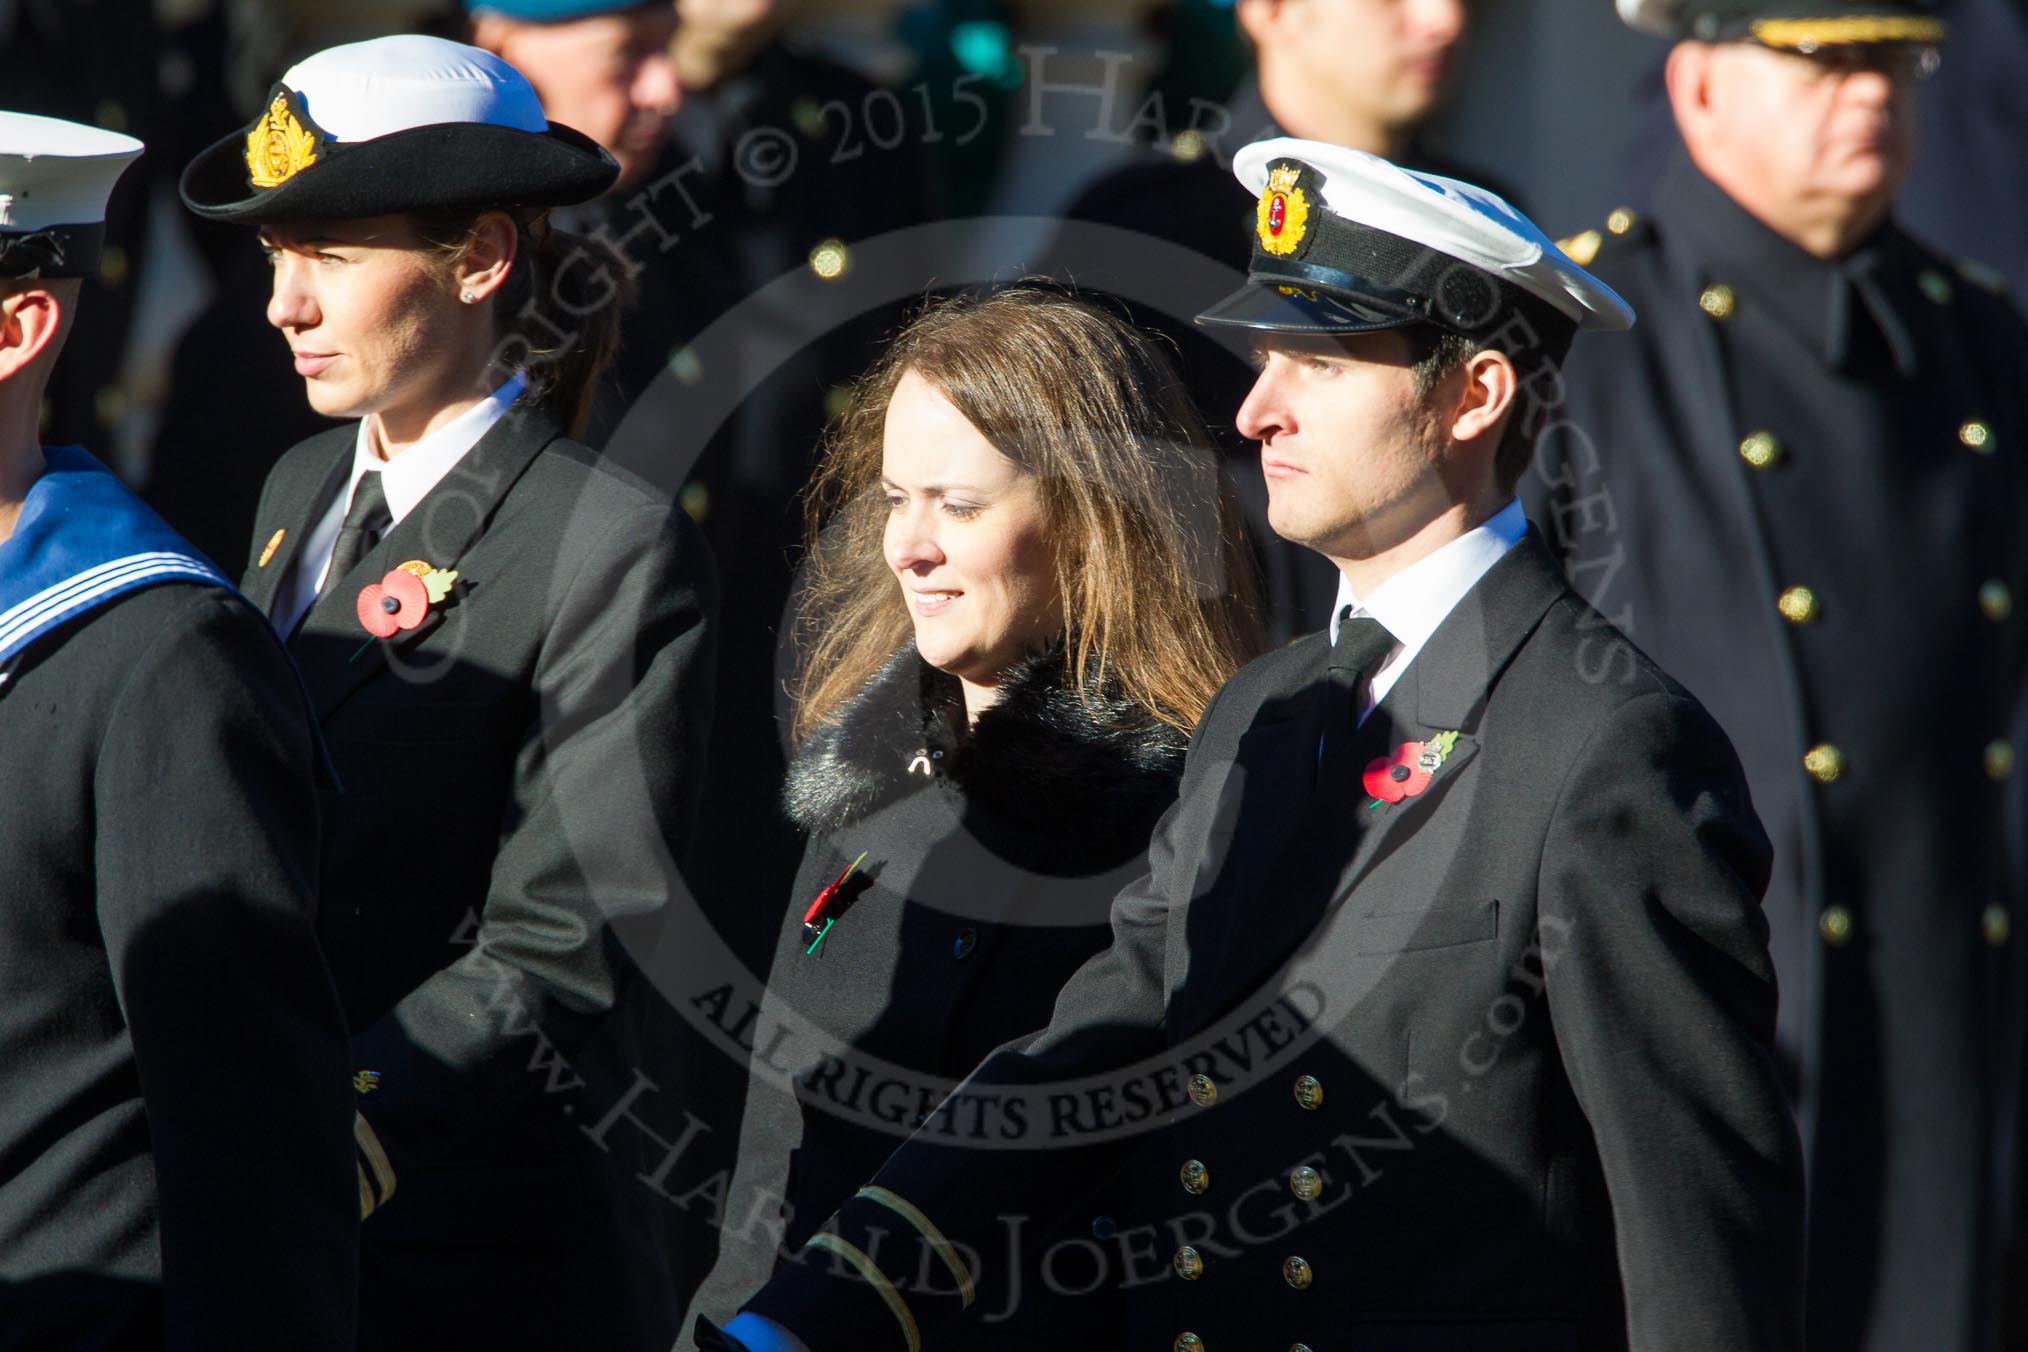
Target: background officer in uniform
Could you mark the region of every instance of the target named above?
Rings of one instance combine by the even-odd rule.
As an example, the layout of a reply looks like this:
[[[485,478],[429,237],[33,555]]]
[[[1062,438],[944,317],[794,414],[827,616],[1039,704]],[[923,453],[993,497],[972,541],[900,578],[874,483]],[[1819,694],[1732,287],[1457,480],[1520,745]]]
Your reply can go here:
[[[1579,590],[1708,705],[1739,748],[1777,857],[1766,904],[1782,988],[1780,1048],[1812,1159],[1810,1338],[1824,1349],[1990,1346],[1998,1238],[2014,1221],[2001,1190],[2014,1154],[2008,1134],[2020,1073],[2021,881],[2007,859],[2023,665],[2028,495],[2028,330],[1978,268],[1954,266],[1897,227],[1889,206],[1911,166],[1913,83],[1934,60],[1942,25],[1916,5],[1843,1],[1623,3],[1633,23],[1682,39],[1668,59],[1668,91],[1688,154],[1669,167],[1647,216],[1623,211],[1570,245],[1642,313],[1632,341],[1578,342],[1567,371],[1569,401],[1528,489]]]
[[[579,1129],[632,1083],[642,1012],[656,1003],[632,959],[690,899],[683,880],[710,706],[710,562],[693,526],[663,495],[573,440],[618,327],[612,260],[548,222],[547,207],[590,199],[611,186],[618,166],[592,139],[548,120],[528,82],[497,56],[439,38],[397,37],[327,49],[285,72],[259,122],[223,138],[185,170],[183,198],[198,213],[260,228],[274,267],[268,318],[288,340],[308,397],[325,414],[358,418],[285,453],[263,488],[246,591],[269,612],[305,675],[342,791],[326,801],[323,936],[352,1028],[360,1112],[372,1129],[375,1211],[363,1230],[361,1348],[666,1349],[675,1318],[655,1218],[667,1205],[635,1179],[645,1162]]]
[[[354,1346],[359,1198],[345,1029],[316,937],[317,744],[302,688],[263,617],[83,449],[41,447],[36,418],[86,278],[99,264],[109,191],[142,146],[131,138],[52,119],[0,112],[0,855],[7,877],[0,894],[0,1349],[282,1347],[347,1352]]]
[[[1263,370],[1237,421],[1262,447],[1274,527],[1332,559],[1342,574],[1336,625],[1244,667],[1215,697],[1191,742],[1179,802],[1157,828],[1144,875],[1113,902],[1114,944],[1070,979],[1046,1031],[991,1056],[733,1322],[755,1348],[914,1348],[989,1291],[1011,1244],[1002,1216],[1017,1199],[1050,1225],[1131,1155],[1135,1202],[1114,1239],[1139,1343],[1190,1352],[1251,1347],[1795,1349],[1801,1340],[1801,1154],[1773,1064],[1775,987],[1758,900],[1770,861],[1735,755],[1709,715],[1572,593],[1513,498],[1555,369],[1576,329],[1623,330],[1633,314],[1492,193],[1330,146],[1282,138],[1242,150],[1234,169],[1258,200],[1250,284],[1203,317],[1254,331]]]

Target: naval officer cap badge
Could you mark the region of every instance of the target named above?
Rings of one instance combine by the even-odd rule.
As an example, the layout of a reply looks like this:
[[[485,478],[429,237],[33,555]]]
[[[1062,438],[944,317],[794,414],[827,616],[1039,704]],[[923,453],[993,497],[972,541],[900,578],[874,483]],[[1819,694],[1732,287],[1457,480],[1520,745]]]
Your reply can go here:
[[[0,111],[0,279],[50,279],[86,277],[96,272],[102,252],[106,204],[118,179],[145,147],[130,137],[59,119]]]
[[[546,119],[538,95],[523,75],[494,54],[464,44],[421,35],[400,35],[328,48],[286,70],[252,124],[213,143],[185,168],[180,186],[185,206],[207,218],[251,224],[313,219],[350,219],[418,211],[560,206],[592,200],[610,188],[620,174],[617,162],[590,137]]]
[[[1352,334],[1421,325],[1514,347],[1521,333],[1534,353],[1559,361],[1577,331],[1626,329],[1633,321],[1632,309],[1617,294],[1561,251],[1536,225],[1497,195],[1477,186],[1406,169],[1371,154],[1313,141],[1278,137],[1244,147],[1234,159],[1234,176],[1257,197],[1253,246],[1246,286],[1198,316],[1198,324],[1304,334]]]

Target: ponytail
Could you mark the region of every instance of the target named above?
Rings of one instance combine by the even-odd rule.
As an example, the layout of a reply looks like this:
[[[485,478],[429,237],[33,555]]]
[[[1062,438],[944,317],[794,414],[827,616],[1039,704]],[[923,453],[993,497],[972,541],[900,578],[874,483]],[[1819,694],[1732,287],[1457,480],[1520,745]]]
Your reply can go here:
[[[527,399],[548,405],[572,437],[584,436],[603,376],[620,348],[622,316],[634,297],[633,266],[618,251],[597,239],[553,228],[546,211],[509,210],[516,227],[518,246],[514,264],[495,298],[498,336],[495,366],[522,372],[528,379]],[[456,219],[421,215],[416,222],[427,247],[449,259],[460,258],[471,245],[478,217],[461,214]]]

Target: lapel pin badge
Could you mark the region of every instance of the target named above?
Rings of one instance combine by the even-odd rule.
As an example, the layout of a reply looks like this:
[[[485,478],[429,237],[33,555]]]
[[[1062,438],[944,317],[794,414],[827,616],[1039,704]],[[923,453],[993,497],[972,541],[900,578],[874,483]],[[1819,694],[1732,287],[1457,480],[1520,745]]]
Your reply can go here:
[[[805,956],[813,955],[836,921],[838,913],[835,904],[841,888],[865,859],[867,852],[863,850],[832,882],[820,890],[808,907],[803,918],[803,935],[810,940]]]
[[[286,534],[286,527],[276,530],[266,543],[257,561],[257,568],[265,568],[272,558],[281,544]]]
[[[1448,758],[1460,734],[1456,729],[1439,733],[1428,740],[1403,742],[1389,755],[1376,758],[1369,762],[1362,777],[1363,786],[1373,799],[1368,806],[1370,811],[1421,794]]]
[[[353,1076],[353,1086],[356,1092],[363,1095],[371,1092],[378,1088],[381,1077],[380,1072],[369,1070],[360,1070]]]

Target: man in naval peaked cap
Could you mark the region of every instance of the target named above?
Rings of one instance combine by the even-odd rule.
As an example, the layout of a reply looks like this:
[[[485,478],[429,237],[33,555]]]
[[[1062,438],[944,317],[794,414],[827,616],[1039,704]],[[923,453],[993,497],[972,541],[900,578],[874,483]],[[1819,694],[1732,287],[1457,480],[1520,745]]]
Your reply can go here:
[[[7,879],[0,891],[0,1349],[285,1347],[339,1351],[353,1347],[358,1202],[345,1030],[316,938],[317,745],[304,692],[262,616],[82,448],[38,445],[37,413],[80,292],[99,259],[107,194],[143,146],[128,137],[53,119],[0,112],[0,853]]]
[[[2028,674],[2028,458],[2028,330],[1989,270],[1944,257],[1898,225],[1893,204],[1914,163],[1916,84],[1938,64],[1945,27],[1927,5],[1882,0],[1621,0],[1631,25],[1671,39],[1665,84],[1682,141],[1644,213],[1620,209],[1569,244],[1644,314],[1630,342],[1578,341],[1569,361],[1564,425],[1546,440],[1527,495],[1581,591],[1706,703],[1739,748],[1776,857],[1765,906],[1783,995],[1777,1047],[1810,1159],[1808,1322],[1813,1345],[1829,1349],[1989,1349],[2002,1241],[2024,1232],[2018,1194],[2023,995],[2028,956],[2022,933],[2020,718]]]
[[[1128,1294],[1135,1345],[1198,1352],[1243,1349],[1799,1348],[1802,1184],[1799,1148],[1771,1055],[1776,994],[1759,901],[1770,857],[1732,748],[1701,706],[1573,594],[1513,495],[1573,335],[1627,329],[1631,309],[1495,194],[1346,149],[1282,138],[1242,150],[1234,171],[1256,198],[1248,285],[1201,317],[1251,332],[1261,372],[1236,421],[1261,447],[1274,529],[1332,560],[1342,579],[1332,629],[1260,658],[1227,682],[1195,731],[1178,804],[1155,832],[1144,876],[1114,900],[1114,945],[1071,978],[1046,1030],[989,1058],[721,1334],[752,1349],[919,1349],[1007,1270],[1009,1207],[1030,1198],[1043,1234],[1114,1170],[1130,1170],[1133,1209],[1092,1230]]]

